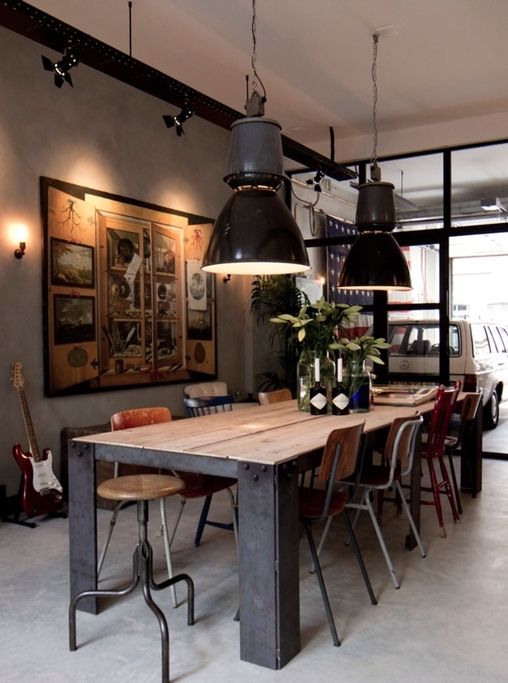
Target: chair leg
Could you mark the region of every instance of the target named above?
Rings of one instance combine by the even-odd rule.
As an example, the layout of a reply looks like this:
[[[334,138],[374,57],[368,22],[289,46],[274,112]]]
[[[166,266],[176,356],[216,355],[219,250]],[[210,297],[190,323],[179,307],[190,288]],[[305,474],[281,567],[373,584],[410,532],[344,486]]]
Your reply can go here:
[[[233,530],[234,534],[236,551],[238,556],[239,542],[238,533],[237,502],[235,498],[234,494],[230,488],[226,488],[230,498],[230,502],[232,517]]]
[[[170,580],[173,576],[173,570],[172,566],[169,536],[167,521],[165,498],[160,498],[160,510],[162,530],[165,554],[168,573]],[[176,609],[178,605],[176,585],[172,583],[171,589],[173,600],[173,605]]]
[[[446,537],[446,530],[444,524],[443,514],[442,509],[440,498],[440,493],[434,466],[432,458],[427,458],[431,487],[433,498],[434,504],[436,511],[440,528],[444,537]]]
[[[462,514],[463,512],[461,501],[460,491],[458,485],[452,454],[451,452],[448,452],[448,457],[449,467],[453,485],[453,489],[454,491],[457,510],[459,514]]]
[[[455,500],[453,494],[452,488],[449,477],[445,462],[443,457],[439,457],[438,459],[444,487],[446,495],[448,499],[452,513],[453,519],[455,521],[461,521],[455,505]]]
[[[97,571],[97,575],[99,578],[105,558],[111,540],[112,534],[116,524],[119,511],[127,504],[122,501],[115,504],[113,513],[110,520],[108,529],[108,533],[99,557]]]
[[[352,524],[346,509],[344,509],[342,514],[343,514],[345,523],[354,552],[362,574],[363,579],[370,597],[371,604],[375,605],[377,604],[377,600],[373,591],[369,576],[362,556]]]
[[[169,547],[171,548],[173,543],[180,520],[186,503],[186,499],[184,497],[180,497],[180,507],[173,529],[169,538]]]
[[[394,485],[395,485],[397,495],[400,499],[402,507],[405,513],[408,520],[415,539],[420,550],[422,557],[426,557],[426,552],[424,548],[413,518],[411,514],[409,506],[406,500],[401,487],[399,481],[396,481]]]
[[[383,537],[377,518],[373,509],[368,489],[366,490],[364,496],[364,504],[368,511],[376,534],[387,566],[393,583],[396,589],[400,589],[400,584]]]
[[[304,528],[306,532],[311,554],[322,596],[325,608],[326,615],[331,633],[334,646],[340,646],[340,641],[337,634],[335,623],[322,573],[320,564],[316,549],[315,542],[309,525],[304,524]]]
[[[199,546],[206,522],[212,498],[212,493],[206,496],[202,509],[195,536],[194,543],[196,547]]]

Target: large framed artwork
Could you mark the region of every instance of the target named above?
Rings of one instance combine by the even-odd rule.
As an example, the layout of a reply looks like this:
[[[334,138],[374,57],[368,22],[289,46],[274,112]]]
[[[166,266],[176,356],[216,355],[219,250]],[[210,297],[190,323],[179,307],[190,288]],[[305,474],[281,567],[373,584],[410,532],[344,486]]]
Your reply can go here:
[[[215,276],[201,272],[201,263],[212,229],[211,219],[47,178],[41,178],[41,191],[44,237],[44,322],[45,395],[52,396],[211,378],[216,377]]]

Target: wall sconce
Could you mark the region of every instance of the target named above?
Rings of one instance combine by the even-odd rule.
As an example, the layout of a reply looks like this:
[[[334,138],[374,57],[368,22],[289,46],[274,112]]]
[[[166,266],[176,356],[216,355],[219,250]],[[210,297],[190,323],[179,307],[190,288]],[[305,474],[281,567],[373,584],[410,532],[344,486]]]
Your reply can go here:
[[[15,258],[20,259],[25,255],[26,246],[26,242],[20,240],[19,244],[19,248],[15,248],[14,254]]]
[[[27,226],[23,223],[16,223],[12,222],[8,227],[10,235],[10,239],[14,245],[19,244],[19,247],[15,248],[14,253],[14,257],[17,259],[22,259],[25,254],[28,231]]]

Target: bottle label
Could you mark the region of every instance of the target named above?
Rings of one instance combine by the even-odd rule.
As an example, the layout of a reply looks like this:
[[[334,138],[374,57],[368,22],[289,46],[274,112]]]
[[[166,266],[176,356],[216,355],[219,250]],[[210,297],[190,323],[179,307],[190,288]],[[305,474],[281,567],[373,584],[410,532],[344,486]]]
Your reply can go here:
[[[318,393],[312,397],[310,401],[311,405],[315,407],[316,409],[321,410],[326,406],[327,402],[326,396],[322,393]]]
[[[343,393],[339,394],[333,398],[333,404],[340,410],[344,410],[347,406],[349,402],[349,398]]]

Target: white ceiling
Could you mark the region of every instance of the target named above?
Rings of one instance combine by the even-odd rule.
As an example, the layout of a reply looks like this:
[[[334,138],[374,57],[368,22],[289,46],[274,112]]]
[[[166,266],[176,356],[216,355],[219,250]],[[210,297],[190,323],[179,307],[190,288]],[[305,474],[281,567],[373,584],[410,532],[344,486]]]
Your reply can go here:
[[[330,155],[329,126],[334,126],[337,162],[370,155],[372,140],[372,83],[371,79],[372,35],[376,30],[392,27],[381,33],[378,58],[378,120],[380,153],[393,153],[508,136],[508,0],[257,0],[257,68],[269,95],[265,114],[280,121],[286,135],[324,154]],[[242,112],[245,101],[245,75],[250,73],[252,0],[132,0],[132,56]],[[32,5],[125,52],[129,51],[128,0],[29,0]]]

